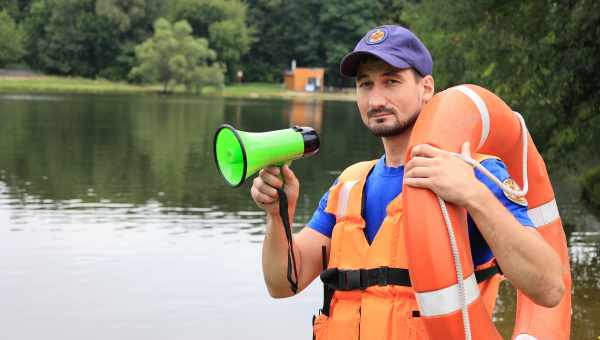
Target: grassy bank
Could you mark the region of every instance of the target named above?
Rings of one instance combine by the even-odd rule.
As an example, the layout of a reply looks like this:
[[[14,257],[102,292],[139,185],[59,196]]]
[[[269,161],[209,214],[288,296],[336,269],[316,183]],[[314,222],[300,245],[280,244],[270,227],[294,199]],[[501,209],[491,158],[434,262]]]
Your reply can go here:
[[[46,76],[0,76],[0,92],[52,92],[77,93],[158,93],[163,88],[159,85],[134,85],[123,82],[114,82],[106,80],[96,80],[81,78]],[[296,92],[287,90],[280,84],[256,83],[230,85],[221,89],[210,87],[203,88],[202,94],[209,96],[218,96],[244,98],[267,98],[294,99],[298,98],[310,100],[314,99],[323,100],[354,100],[354,94],[346,92],[326,93],[314,93]],[[174,91],[178,93],[185,93],[183,87],[179,87]]]
[[[27,76],[25,77],[11,76],[0,77],[0,91],[5,92],[63,92],[86,93],[118,93],[141,92],[152,92],[159,91],[160,86],[145,86],[133,85],[122,82],[114,82],[106,80],[96,80],[81,78],[46,76]]]
[[[313,93],[309,92],[302,92],[290,91],[284,88],[282,84],[256,83],[248,83],[244,84],[237,84],[228,86],[221,90],[219,90],[208,88],[203,91],[204,94],[209,95],[221,95],[227,97],[260,98],[304,99],[311,100],[313,99],[324,100],[334,100],[353,101],[355,97],[353,92],[317,92]]]

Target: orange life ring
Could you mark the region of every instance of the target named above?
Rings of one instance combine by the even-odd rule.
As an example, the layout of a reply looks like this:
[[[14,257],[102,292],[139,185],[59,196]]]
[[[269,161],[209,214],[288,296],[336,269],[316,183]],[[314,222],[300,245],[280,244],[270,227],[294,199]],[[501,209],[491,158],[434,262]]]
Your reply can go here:
[[[426,143],[449,151],[458,152],[465,141],[469,141],[475,152],[498,156],[504,161],[512,177],[522,186],[523,182],[522,144],[521,126],[515,114],[501,99],[486,89],[472,85],[460,85],[438,93],[424,108],[413,130],[409,144],[407,161],[413,146]],[[464,339],[465,333],[458,293],[459,285],[445,223],[441,213],[423,213],[424,206],[440,210],[437,197],[429,190],[404,187],[404,226],[418,226],[414,228],[405,228],[405,239],[410,277],[429,336],[433,339]],[[538,231],[560,256],[564,269],[565,295],[557,307],[548,308],[537,305],[520,292],[517,292],[516,320],[512,338],[519,340],[550,339],[568,339],[570,334],[571,300],[571,280],[566,240],[550,180],[543,160],[528,134],[527,163],[527,173],[529,188],[526,198],[529,203],[528,213]],[[470,327],[473,339],[488,339],[501,338],[485,309],[475,281],[468,237],[465,232],[459,232],[466,223],[466,214],[464,209],[448,204],[448,210],[456,236],[464,280],[464,286]]]

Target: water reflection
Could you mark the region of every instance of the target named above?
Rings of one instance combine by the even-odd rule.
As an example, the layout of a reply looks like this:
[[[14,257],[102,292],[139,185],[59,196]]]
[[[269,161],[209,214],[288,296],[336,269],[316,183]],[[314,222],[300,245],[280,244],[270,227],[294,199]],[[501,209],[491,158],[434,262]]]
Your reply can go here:
[[[323,102],[314,100],[310,101],[298,100],[290,101],[291,107],[284,115],[288,117],[291,125],[304,126],[309,126],[314,128],[319,134],[322,130],[323,112]]]
[[[3,254],[0,260],[0,288],[7,296],[3,304],[12,313],[0,313],[0,327],[12,338],[39,338],[48,334],[63,339],[89,338],[92,332],[98,338],[198,338],[198,334],[211,334],[214,339],[243,337],[247,339],[279,338],[304,339],[310,332],[310,317],[321,301],[318,284],[299,297],[285,302],[268,299],[260,270],[260,249],[264,228],[264,216],[249,198],[249,183],[232,190],[221,179],[212,160],[212,140],[215,129],[225,121],[244,131],[267,131],[297,125],[314,126],[323,141],[319,155],[292,163],[302,185],[295,228],[301,228],[311,215],[318,200],[343,168],[357,161],[379,157],[383,151],[378,140],[364,130],[354,103],[338,102],[198,98],[182,96],[1,95],[0,100],[0,244]],[[600,305],[594,300],[600,291],[600,272],[598,264],[600,233],[599,221],[581,206],[575,178],[561,173],[555,179],[555,187],[568,238],[574,281],[573,339],[600,336]],[[503,334],[511,334],[514,316],[514,294],[507,283],[502,288],[495,319]],[[240,308],[253,312],[235,328],[230,327],[232,318],[240,314]],[[37,326],[29,330],[19,326],[21,319]],[[112,325],[98,333],[97,323]]]

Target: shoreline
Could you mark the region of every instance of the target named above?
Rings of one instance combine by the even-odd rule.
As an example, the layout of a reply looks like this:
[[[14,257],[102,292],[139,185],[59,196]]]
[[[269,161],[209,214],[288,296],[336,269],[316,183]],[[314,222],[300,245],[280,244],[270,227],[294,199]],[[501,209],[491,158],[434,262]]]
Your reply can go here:
[[[11,75],[0,75],[0,93],[78,93],[101,94],[125,94],[140,93],[157,94],[161,93],[162,85],[139,85],[100,79],[96,80],[76,77],[66,77],[39,75],[27,75],[23,76]],[[212,87],[204,87],[200,94],[186,91],[182,87],[178,87],[170,94],[188,94],[192,96],[209,96],[229,98],[272,99],[282,99],[287,100],[296,99],[334,101],[355,101],[354,91],[349,90],[334,92],[297,92],[284,89],[282,84],[264,83],[245,83],[243,84],[233,84],[220,89]]]

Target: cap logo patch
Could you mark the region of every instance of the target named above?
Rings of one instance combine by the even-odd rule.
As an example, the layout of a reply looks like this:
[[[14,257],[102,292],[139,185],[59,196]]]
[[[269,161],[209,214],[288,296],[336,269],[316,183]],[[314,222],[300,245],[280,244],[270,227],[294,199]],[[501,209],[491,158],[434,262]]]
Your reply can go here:
[[[525,197],[513,195],[504,191],[504,194],[506,198],[515,203],[523,206],[527,206],[529,204],[528,203]],[[507,178],[503,183],[504,185],[513,190],[517,190],[517,191],[521,190],[518,184],[511,178]]]
[[[387,37],[387,32],[383,30],[379,29],[377,29],[372,33],[370,34],[367,40],[367,44],[371,45],[378,44],[384,41]]]

